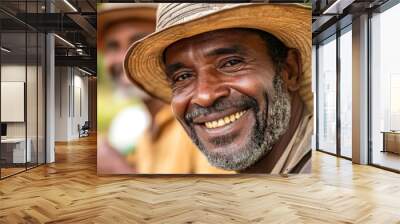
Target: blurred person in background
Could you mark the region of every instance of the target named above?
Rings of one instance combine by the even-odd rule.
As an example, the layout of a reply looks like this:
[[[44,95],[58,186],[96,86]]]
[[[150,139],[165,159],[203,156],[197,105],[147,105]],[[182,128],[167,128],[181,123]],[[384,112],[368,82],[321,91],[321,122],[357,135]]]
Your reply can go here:
[[[98,173],[102,174],[123,173],[157,174],[166,173],[172,174],[183,173],[227,173],[209,165],[205,157],[198,151],[174,117],[170,106],[155,98],[151,97],[130,82],[124,73],[123,62],[126,50],[134,42],[154,32],[155,28],[156,4],[135,3],[129,4],[102,4],[99,9],[98,16],[98,44],[100,52],[104,57],[104,65],[113,89],[113,99],[125,100],[130,101],[122,110],[117,112],[110,123],[108,136],[100,135],[98,149]],[[139,99],[137,101],[131,99]]]

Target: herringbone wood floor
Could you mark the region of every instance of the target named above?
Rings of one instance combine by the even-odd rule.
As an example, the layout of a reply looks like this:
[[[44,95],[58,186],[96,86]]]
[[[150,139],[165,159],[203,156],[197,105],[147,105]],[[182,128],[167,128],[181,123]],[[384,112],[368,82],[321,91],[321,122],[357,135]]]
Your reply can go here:
[[[160,176],[156,177],[148,176],[135,177],[127,176],[97,177],[96,172],[96,139],[91,137],[65,145],[58,145],[56,151],[57,163],[40,167],[4,180],[0,181],[0,223],[178,223],[355,223],[400,223],[400,175],[368,166],[353,165],[348,161],[317,152],[313,153],[313,174],[287,177],[255,175],[225,176]]]

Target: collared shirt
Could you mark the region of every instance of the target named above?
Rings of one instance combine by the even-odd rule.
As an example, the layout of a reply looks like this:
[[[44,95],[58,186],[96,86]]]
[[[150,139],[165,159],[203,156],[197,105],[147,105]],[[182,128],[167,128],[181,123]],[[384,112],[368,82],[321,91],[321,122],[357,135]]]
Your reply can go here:
[[[311,139],[313,131],[313,118],[312,114],[305,113],[296,130],[291,140],[288,145],[271,172],[271,174],[278,174],[301,173],[311,173]]]

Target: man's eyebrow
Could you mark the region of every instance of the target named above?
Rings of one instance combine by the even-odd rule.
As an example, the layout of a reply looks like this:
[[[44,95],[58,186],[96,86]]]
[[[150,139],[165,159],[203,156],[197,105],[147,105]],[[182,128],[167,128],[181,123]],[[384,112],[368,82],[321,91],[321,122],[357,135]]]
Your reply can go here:
[[[233,46],[217,48],[212,50],[205,55],[208,56],[214,56],[230,54],[244,54],[245,52],[245,51],[241,46],[237,45],[231,45]]]
[[[217,48],[212,50],[205,55],[209,56],[215,56],[229,54],[245,54],[245,51],[241,46],[237,45],[231,45],[233,46]],[[169,78],[174,72],[180,69],[185,67],[183,63],[178,62],[168,65],[166,65],[166,73]]]
[[[175,63],[168,65],[166,65],[166,72],[168,77],[169,77],[176,71],[184,67],[184,65],[182,63],[178,62],[179,63]]]

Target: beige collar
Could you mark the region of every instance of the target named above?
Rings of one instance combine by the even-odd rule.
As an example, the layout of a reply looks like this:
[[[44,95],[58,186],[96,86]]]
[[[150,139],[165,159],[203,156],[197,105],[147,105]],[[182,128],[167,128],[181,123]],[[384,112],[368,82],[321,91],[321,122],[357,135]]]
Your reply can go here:
[[[311,139],[313,131],[313,122],[312,118],[313,118],[312,114],[307,114],[303,117],[298,126],[292,138],[281,157],[275,165],[270,174],[287,174],[291,172],[296,166],[311,150]],[[305,168],[307,163],[302,167]],[[304,169],[301,169],[300,172],[304,171]]]

